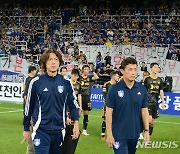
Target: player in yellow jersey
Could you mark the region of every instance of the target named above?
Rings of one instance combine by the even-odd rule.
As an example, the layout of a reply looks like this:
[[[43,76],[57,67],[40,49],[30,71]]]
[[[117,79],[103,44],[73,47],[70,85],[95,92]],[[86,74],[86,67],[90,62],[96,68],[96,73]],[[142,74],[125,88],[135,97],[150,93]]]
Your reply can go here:
[[[88,65],[84,65],[82,68],[83,73],[82,74],[79,80],[81,84],[81,88],[82,102],[82,108],[84,116],[83,123],[83,130],[82,134],[86,136],[90,134],[87,133],[88,119],[89,111],[93,110],[92,109],[90,101],[90,97],[91,93],[92,82],[98,79],[99,78],[95,72],[93,72],[93,77],[89,76],[90,67]]]
[[[162,108],[164,111],[164,97],[163,86],[163,82],[162,80],[158,75],[160,68],[159,70],[159,65],[156,63],[151,63],[150,66],[151,70],[151,74],[144,80],[144,85],[146,86],[148,93],[148,101],[149,119],[149,134],[152,135],[155,121],[155,119],[159,117],[158,110],[158,100],[159,94],[162,101]]]
[[[116,83],[118,81],[119,77],[118,73],[114,71],[113,70],[110,74],[110,78],[111,78],[109,82],[108,80],[105,84],[104,82],[103,91],[104,101],[104,105],[102,111],[103,111],[102,114],[103,121],[102,123],[102,127],[101,138],[102,140],[106,140],[105,135],[106,127],[106,123],[105,121],[106,117],[105,119],[106,115],[105,117],[106,109],[106,96],[111,85]]]

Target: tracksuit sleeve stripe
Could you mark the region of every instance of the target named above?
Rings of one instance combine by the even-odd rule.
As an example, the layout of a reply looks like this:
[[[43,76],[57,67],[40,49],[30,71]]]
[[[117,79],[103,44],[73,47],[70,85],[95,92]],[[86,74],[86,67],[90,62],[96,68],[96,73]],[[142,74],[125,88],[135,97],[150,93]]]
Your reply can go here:
[[[32,79],[29,85],[27,97],[25,105],[25,112],[24,112],[26,116],[28,116],[30,104],[31,99],[32,87],[35,81],[36,81],[40,78],[39,77],[35,77],[37,78]]]

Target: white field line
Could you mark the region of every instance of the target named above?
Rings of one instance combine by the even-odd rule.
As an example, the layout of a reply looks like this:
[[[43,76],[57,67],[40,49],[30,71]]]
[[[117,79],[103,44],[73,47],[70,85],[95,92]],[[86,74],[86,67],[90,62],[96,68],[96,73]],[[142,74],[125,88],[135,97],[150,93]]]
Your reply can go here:
[[[18,110],[20,109],[14,108],[10,108],[4,107],[0,107],[0,108],[5,109],[14,110]]]
[[[0,112],[0,114],[13,113],[22,112],[24,110],[12,110],[14,111],[10,111]]]
[[[180,123],[176,122],[171,122],[159,121],[155,121],[155,122],[167,124],[171,124],[180,125]],[[101,116],[94,115],[90,115],[88,116],[99,118],[101,118]]]
[[[24,111],[22,110],[18,109],[20,110],[14,109],[16,110],[12,111],[0,112],[0,114],[11,113],[20,112]],[[171,122],[159,121],[155,121],[159,123],[171,124],[180,125],[180,123],[175,122]],[[92,117],[101,118],[101,116],[93,115],[88,115]],[[5,108],[8,109],[13,109],[11,108]],[[0,108],[4,108],[5,109],[4,107],[0,107]]]

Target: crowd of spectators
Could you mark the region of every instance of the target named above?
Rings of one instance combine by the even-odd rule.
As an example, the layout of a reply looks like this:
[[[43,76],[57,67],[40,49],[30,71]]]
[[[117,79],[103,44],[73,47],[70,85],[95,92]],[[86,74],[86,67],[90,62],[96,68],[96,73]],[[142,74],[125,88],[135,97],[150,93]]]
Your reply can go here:
[[[78,45],[104,45],[108,46],[115,45],[124,45],[130,44],[142,47],[154,47],[156,46],[169,47],[169,51],[166,59],[180,60],[179,53],[180,35],[180,11],[178,7],[173,7],[169,9],[168,7],[150,8],[120,7],[119,9],[93,8],[88,8],[85,6],[81,6],[78,10],[74,8],[53,8],[49,7],[43,8],[24,8],[20,7],[8,9],[0,8],[0,54],[17,54],[21,57],[25,58],[32,62],[34,62],[47,48],[59,48],[65,56],[70,55],[77,61],[83,61],[83,59],[78,48]]]

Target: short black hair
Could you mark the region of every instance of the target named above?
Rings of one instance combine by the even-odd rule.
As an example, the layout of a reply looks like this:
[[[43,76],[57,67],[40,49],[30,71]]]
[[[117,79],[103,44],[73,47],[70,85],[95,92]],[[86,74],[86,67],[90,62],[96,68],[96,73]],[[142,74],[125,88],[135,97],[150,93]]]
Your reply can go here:
[[[112,71],[110,74],[110,78],[113,78],[111,77],[115,75],[119,73],[115,71]]]
[[[83,64],[82,70],[87,67],[90,69],[90,66],[85,64],[84,66]]]
[[[150,76],[150,73],[148,71],[144,71],[143,74],[146,73],[148,73]]]
[[[28,69],[28,73],[32,73],[30,72],[36,70],[36,67],[34,66],[29,66]]]
[[[72,74],[80,76],[80,74],[78,69],[74,69],[71,71],[71,75]]]
[[[129,57],[125,58],[121,63],[120,69],[121,67],[121,69],[125,69],[126,66],[130,64],[134,64],[138,65],[136,59],[132,57]]]
[[[154,65],[158,65],[159,67],[159,64],[157,63],[151,63],[150,66],[151,69]]]
[[[63,69],[66,69],[67,71],[67,67],[65,66],[64,66],[60,68],[60,72],[62,72]]]

